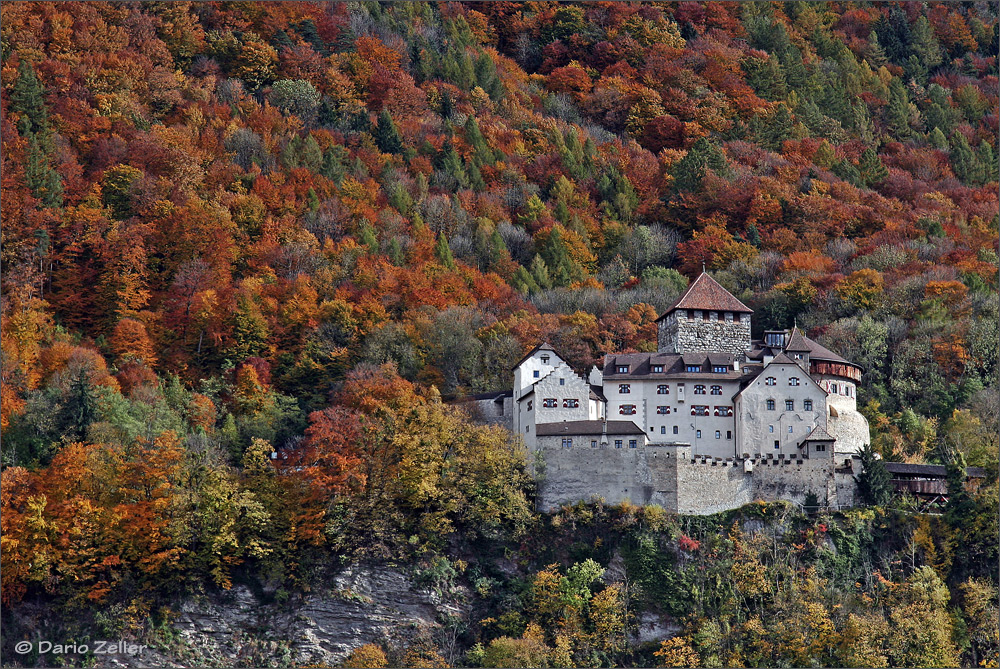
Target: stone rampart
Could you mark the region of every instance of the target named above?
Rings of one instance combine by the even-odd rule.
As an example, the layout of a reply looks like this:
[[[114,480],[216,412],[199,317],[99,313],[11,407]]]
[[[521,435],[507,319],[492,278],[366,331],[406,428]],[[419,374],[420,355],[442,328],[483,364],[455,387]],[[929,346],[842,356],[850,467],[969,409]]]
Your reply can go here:
[[[544,448],[542,452],[545,468],[539,491],[539,508],[547,512],[563,505],[600,498],[612,505],[628,500],[638,505],[657,504],[674,513],[705,515],[739,507],[756,500],[766,501],[787,500],[802,504],[809,493],[814,493],[821,504],[847,506],[854,502],[854,478],[846,472],[835,475],[834,460],[787,457],[753,457],[746,460],[730,458],[725,459],[691,455],[689,445],[650,445],[634,449],[582,448]]]

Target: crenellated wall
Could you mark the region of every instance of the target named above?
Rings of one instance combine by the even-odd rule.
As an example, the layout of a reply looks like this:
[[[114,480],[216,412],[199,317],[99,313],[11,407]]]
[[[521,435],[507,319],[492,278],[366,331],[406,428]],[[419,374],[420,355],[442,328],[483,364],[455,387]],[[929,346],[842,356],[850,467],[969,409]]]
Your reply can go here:
[[[550,511],[562,505],[602,498],[606,503],[615,504],[628,500],[636,504],[657,504],[674,513],[705,515],[739,507],[756,500],[768,501],[787,500],[802,504],[810,492],[816,494],[821,504],[851,505],[854,498],[854,482],[851,470],[836,472],[834,460],[759,456],[743,459],[692,456],[690,446],[685,444],[659,445],[652,444],[635,449],[547,448],[541,450],[545,470],[540,483],[538,505],[541,510]]]

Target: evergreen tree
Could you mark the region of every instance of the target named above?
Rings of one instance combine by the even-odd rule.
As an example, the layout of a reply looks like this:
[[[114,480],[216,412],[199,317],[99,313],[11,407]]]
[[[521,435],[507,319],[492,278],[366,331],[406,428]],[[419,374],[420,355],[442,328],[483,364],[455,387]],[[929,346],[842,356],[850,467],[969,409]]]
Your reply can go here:
[[[910,50],[928,70],[933,71],[942,61],[942,56],[940,44],[935,36],[934,31],[928,19],[924,16],[920,16],[913,24],[910,34]]]
[[[984,139],[980,144],[976,151],[979,164],[982,166],[984,174],[984,183],[998,181],[998,167],[997,158],[993,150],[989,139]]]
[[[443,149],[440,160],[441,168],[455,179],[462,188],[468,188],[469,184],[468,176],[464,168],[462,160],[455,149],[451,141],[447,140]]]
[[[760,248],[762,241],[758,228],[753,222],[747,227],[747,240],[753,247]]]
[[[884,461],[878,457],[870,444],[866,444],[859,454],[863,470],[860,476],[856,477],[859,495],[866,504],[878,506],[885,506],[891,499],[892,494],[891,483],[891,477],[885,466]]]
[[[541,289],[547,289],[553,286],[548,267],[541,255],[536,254],[529,267],[531,275],[537,285]]]
[[[522,266],[518,266],[512,277],[510,282],[511,286],[520,292],[521,294],[526,296],[535,293],[539,291],[539,287],[533,276]]]
[[[542,250],[542,256],[547,266],[551,271],[553,283],[559,286],[566,286],[575,281],[582,279],[584,273],[582,268],[572,257],[563,237],[562,226],[557,225],[552,230]]]
[[[934,127],[928,138],[929,143],[936,149],[948,151],[950,147],[946,136],[939,127]]]
[[[404,143],[394,122],[388,110],[384,109],[380,112],[374,139],[379,149],[385,153],[394,154],[401,154],[404,149]]]
[[[50,156],[37,135],[28,134],[28,148],[25,166],[25,176],[26,184],[34,196],[40,200],[42,207],[48,208],[61,206],[63,193],[62,179],[56,170],[52,168]]]
[[[867,186],[878,184],[885,180],[888,176],[888,171],[882,162],[880,157],[873,148],[869,147],[864,150],[861,156],[858,168],[863,183]]]
[[[725,157],[717,145],[711,142],[706,138],[700,138],[692,147],[686,156],[679,161],[671,171],[674,178],[674,189],[679,192],[692,192],[698,190],[705,175],[709,169],[722,176],[727,176],[728,170],[728,164]]]
[[[951,141],[951,165],[956,176],[965,183],[972,185],[980,185],[986,182],[987,176],[986,166],[982,165],[976,155],[972,150],[963,134],[957,131],[952,134]]]
[[[910,135],[910,117],[911,107],[906,89],[898,78],[894,78],[890,84],[889,89],[890,94],[888,106],[886,112],[886,122],[892,136],[897,139],[907,139]]]
[[[313,135],[309,134],[301,143],[299,147],[298,161],[298,165],[315,173],[319,173],[323,165],[323,153],[318,143]]]
[[[962,453],[952,449],[947,455],[946,472],[946,482],[948,493],[948,501],[946,507],[946,516],[951,527],[959,528],[966,524],[975,511],[975,504],[966,488],[966,462]]]
[[[62,409],[62,423],[69,429],[71,437],[77,440],[84,440],[89,426],[97,418],[97,405],[95,391],[86,371],[81,369],[73,379],[71,383],[66,401]]]
[[[439,234],[435,249],[435,255],[440,263],[449,269],[454,270],[456,266],[455,265],[454,258],[447,239],[443,231]]]
[[[360,242],[369,249],[372,254],[377,254],[379,251],[379,244],[374,230],[368,222],[363,222],[360,228]]]
[[[484,164],[491,165],[495,162],[494,156],[481,132],[476,118],[473,114],[467,118],[464,128],[466,140],[474,151],[474,160],[480,165]]]
[[[48,114],[44,99],[44,89],[29,61],[22,59],[18,67],[18,76],[10,94],[10,109],[19,115],[18,129],[21,134],[45,135],[49,129]]]

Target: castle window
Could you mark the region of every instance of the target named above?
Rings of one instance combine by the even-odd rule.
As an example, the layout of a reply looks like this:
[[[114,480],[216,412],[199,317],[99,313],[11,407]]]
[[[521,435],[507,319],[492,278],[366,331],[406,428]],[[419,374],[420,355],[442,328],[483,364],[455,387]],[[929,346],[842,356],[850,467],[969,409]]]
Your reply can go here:
[[[630,384],[619,384],[619,393],[622,394],[630,394]]]
[[[727,373],[729,367],[725,366],[721,366],[717,365],[713,367],[713,372],[716,373]]]
[[[670,408],[669,406],[658,406],[657,409],[657,414],[662,415],[667,415],[671,413]]]
[[[838,394],[838,385],[836,384],[831,384],[830,389],[831,394]]]
[[[622,374],[627,374],[629,371],[629,366],[627,365],[621,365],[617,366],[617,373]]]
[[[662,373],[664,369],[663,365],[653,365],[651,369],[653,373]]]
[[[788,433],[791,434],[794,432],[794,427],[792,426],[788,426]]]
[[[562,446],[565,448],[571,448],[572,446],[572,438],[563,438],[562,441]]]
[[[554,398],[545,398],[542,405],[545,408],[553,408],[557,407],[557,400]]]
[[[783,333],[768,333],[765,338],[767,346],[772,347],[781,347],[783,343],[784,337]]]
[[[632,404],[624,404],[620,406],[619,414],[624,415],[636,415],[636,405]]]
[[[794,400],[785,400],[785,410],[788,411],[794,411]]]
[[[693,405],[691,409],[691,415],[698,416],[709,416],[709,406],[705,405]]]
[[[540,374],[540,371],[538,370],[534,370],[533,373],[533,377],[535,378],[539,378]]]
[[[678,434],[678,426],[673,426],[672,432],[674,433],[672,434]]]
[[[773,433],[774,431],[774,427],[773,425],[769,425],[769,433]]]
[[[741,322],[741,314],[739,313],[734,313],[734,322],[739,323]]]
[[[714,385],[712,386],[711,387],[711,394],[714,395],[722,395],[722,386],[718,385]]]
[[[726,435],[727,440],[731,440],[732,438],[732,433],[731,431],[727,431]]]
[[[717,430],[715,432],[715,438],[717,439],[721,439],[721,431]]]
[[[657,386],[657,394],[664,395],[669,394],[669,386],[664,384],[662,384]]]
[[[825,451],[826,449],[826,445],[824,444],[816,444],[815,449],[817,451]]]
[[[733,415],[732,408],[728,406],[716,406],[714,410],[714,415],[722,417],[730,417]]]
[[[593,448],[597,448],[598,443],[597,440],[592,440],[591,443],[591,447]]]
[[[637,440],[635,439],[630,439],[629,442],[629,448],[636,448],[637,446]]]
[[[559,381],[559,385],[565,385],[565,378],[560,378]]]
[[[666,434],[666,426],[661,426],[660,431],[661,434]]]
[[[800,385],[800,381],[798,377],[792,377],[790,378],[789,379],[789,386],[798,386]]]
[[[695,314],[694,310],[687,310],[687,318],[690,319],[694,319],[695,317],[694,313]]]
[[[803,401],[803,407],[805,411],[812,411],[813,409],[813,402],[811,399],[807,399]]]
[[[579,408],[579,399],[564,399],[563,404],[563,408]]]
[[[527,404],[527,411],[531,411],[533,406],[533,401],[531,400],[529,400]]]
[[[774,440],[774,448],[779,450],[780,446],[779,440]]]
[[[708,311],[703,311],[702,313],[702,317],[703,321],[708,321],[710,317],[710,312]]]
[[[623,442],[624,441],[620,439],[616,439],[614,443],[615,443],[615,448],[619,448],[618,449],[622,448]]]
[[[695,385],[694,388],[694,394],[701,395],[705,394],[705,386],[703,385]]]
[[[544,364],[548,364],[550,359],[551,358],[547,355],[543,355],[541,358],[542,363]]]
[[[699,439],[702,437],[702,433],[701,430],[696,430],[696,438]]]
[[[775,401],[772,399],[768,399],[766,402],[766,408],[771,411],[775,410]]]
[[[772,386],[776,385],[776,378],[774,377],[767,377],[764,383],[768,386]]]
[[[733,320],[733,314],[730,312],[725,312],[725,318],[726,322],[732,322]]]
[[[700,373],[701,371],[701,366],[699,365],[687,365],[686,367],[686,371],[689,372]]]

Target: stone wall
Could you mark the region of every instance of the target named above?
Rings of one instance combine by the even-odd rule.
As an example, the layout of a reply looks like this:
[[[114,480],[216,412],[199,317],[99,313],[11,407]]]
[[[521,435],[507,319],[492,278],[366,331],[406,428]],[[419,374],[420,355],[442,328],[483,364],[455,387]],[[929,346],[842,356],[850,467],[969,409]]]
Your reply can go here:
[[[627,500],[640,505],[657,504],[674,513],[705,515],[739,507],[756,500],[768,501],[787,500],[802,504],[810,492],[816,494],[821,504],[848,506],[854,503],[854,476],[848,471],[835,473],[832,459],[813,460],[802,458],[752,457],[748,469],[742,459],[727,459],[692,456],[689,445],[651,445],[637,449],[543,448],[544,471],[539,490],[539,509],[550,512],[562,505],[599,498],[610,504],[617,504]]]
[[[751,325],[749,315],[743,314],[740,322],[735,322],[732,312],[709,312],[709,319],[705,321],[701,311],[695,311],[693,319],[687,319],[686,310],[676,310],[659,322],[658,337],[658,348],[660,352],[673,353],[706,352],[725,352],[742,355],[751,348]],[[721,313],[723,318],[717,318]]]

